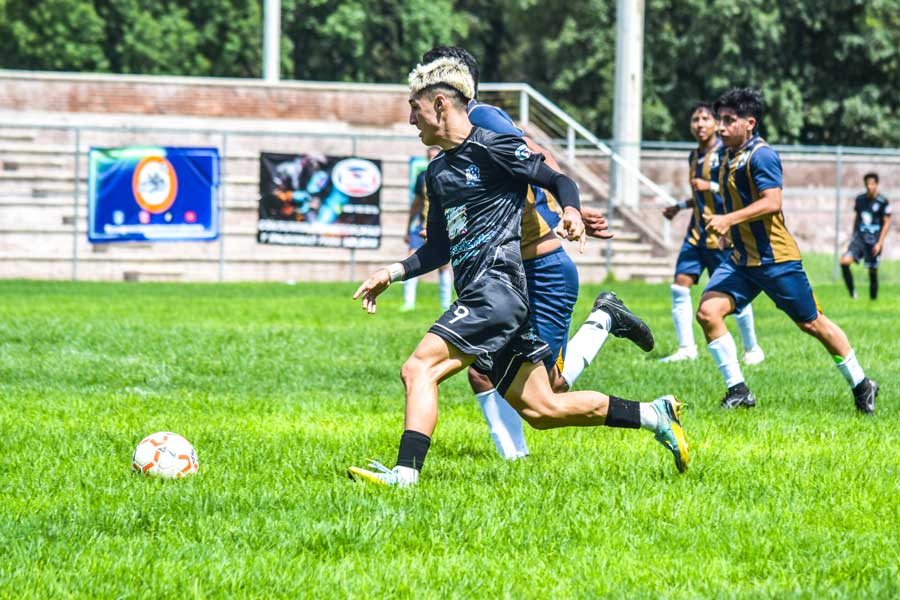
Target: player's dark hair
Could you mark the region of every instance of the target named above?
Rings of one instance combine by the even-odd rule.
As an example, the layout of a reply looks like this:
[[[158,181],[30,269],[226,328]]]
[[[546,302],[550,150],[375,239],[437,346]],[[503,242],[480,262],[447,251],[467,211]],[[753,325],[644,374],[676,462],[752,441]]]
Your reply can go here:
[[[465,97],[459,90],[445,83],[438,83],[425,87],[416,94],[416,97],[426,96],[431,100],[439,93],[445,96],[460,108],[465,109],[470,99]]]
[[[710,113],[714,118],[716,114],[711,104],[705,101],[697,101],[690,107],[689,117],[691,117],[699,110],[704,110]]]
[[[439,45],[424,53],[422,57],[422,64],[427,64],[441,58],[450,58],[458,60],[466,66],[473,80],[475,88],[475,96],[477,97],[478,86],[479,82],[479,72],[476,60],[472,54],[462,47]]]
[[[719,97],[712,106],[717,116],[723,108],[733,109],[739,118],[755,117],[756,125],[754,129],[754,133],[758,133],[762,124],[764,105],[762,97],[759,91],[751,88],[733,88]]]
[[[869,172],[864,175],[864,183],[868,181],[866,180],[873,179],[877,183],[875,184],[879,183],[879,176],[877,173],[873,172]]]

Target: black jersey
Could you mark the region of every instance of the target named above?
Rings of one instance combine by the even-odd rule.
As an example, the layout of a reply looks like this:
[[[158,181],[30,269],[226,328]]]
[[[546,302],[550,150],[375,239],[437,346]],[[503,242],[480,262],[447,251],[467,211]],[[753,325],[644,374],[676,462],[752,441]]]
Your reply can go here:
[[[854,234],[862,238],[863,242],[870,245],[877,244],[884,222],[885,216],[891,215],[891,206],[888,200],[879,193],[874,199],[864,193],[856,197],[854,209],[856,216],[855,221]]]
[[[525,277],[520,250],[521,220],[529,181],[534,178],[543,161],[543,156],[530,151],[521,137],[498,133],[474,127],[467,138],[458,146],[441,153],[431,161],[426,172],[426,184],[430,202],[427,225],[429,243],[448,243],[457,294],[484,276],[498,277],[510,287],[526,295]]]

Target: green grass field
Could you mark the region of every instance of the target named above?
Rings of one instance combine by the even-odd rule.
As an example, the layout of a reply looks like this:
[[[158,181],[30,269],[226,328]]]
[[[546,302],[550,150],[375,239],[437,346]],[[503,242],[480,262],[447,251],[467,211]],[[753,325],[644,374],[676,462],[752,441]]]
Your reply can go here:
[[[667,284],[610,283],[654,327],[658,346],[649,357],[624,340],[612,338],[578,384],[638,400],[673,392],[689,403],[684,423],[694,451],[690,472],[678,476],[669,455],[647,433],[601,428],[528,433],[532,457],[512,464],[498,459],[463,375],[442,386],[440,419],[421,483],[415,490],[376,489],[347,480],[345,468],[374,457],[392,466],[403,421],[399,368],[437,313],[436,286],[421,285],[419,312],[400,315],[400,289],[388,291],[375,317],[367,317],[349,297],[356,285],[207,285],[0,281],[0,598],[442,597],[509,598],[613,597],[618,598],[899,597],[900,581],[900,413],[896,402],[900,364],[900,264],[884,265],[881,299],[852,301],[830,279],[830,264],[824,256],[808,262],[818,296],[827,313],[846,330],[867,373],[882,384],[876,417],[858,417],[848,388],[825,351],[763,298],[755,304],[759,336],[768,360],[744,372],[760,403],[753,411],[723,412],[718,407],[724,385],[706,351],[692,364],[661,365],[653,360],[675,348]],[[130,452],[143,435],[160,430],[177,431],[195,443],[202,466],[197,477],[166,483],[130,474]],[[575,319],[581,321],[600,286],[584,286]],[[866,296],[865,271],[856,270],[861,296]]]

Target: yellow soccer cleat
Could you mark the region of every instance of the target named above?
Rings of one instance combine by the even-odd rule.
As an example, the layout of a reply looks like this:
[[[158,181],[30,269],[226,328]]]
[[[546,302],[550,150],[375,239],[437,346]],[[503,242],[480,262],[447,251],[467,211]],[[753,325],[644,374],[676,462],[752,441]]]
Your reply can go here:
[[[376,485],[406,487],[417,483],[418,475],[418,471],[415,469],[399,466],[390,469],[377,461],[371,460],[369,466],[372,470],[362,468],[353,466],[349,467],[347,472],[349,477],[354,480],[364,481]]]
[[[652,404],[659,416],[659,428],[654,438],[673,454],[676,467],[679,472],[686,472],[690,460],[688,443],[680,422],[683,405],[674,396],[668,395],[654,400]]]

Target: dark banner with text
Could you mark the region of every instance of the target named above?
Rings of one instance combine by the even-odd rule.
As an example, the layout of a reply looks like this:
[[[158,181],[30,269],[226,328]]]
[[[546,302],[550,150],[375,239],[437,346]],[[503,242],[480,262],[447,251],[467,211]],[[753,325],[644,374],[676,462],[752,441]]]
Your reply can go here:
[[[262,153],[260,159],[260,192],[258,238],[259,243],[289,245],[376,249],[381,246],[380,193],[382,185],[381,161],[350,157],[335,157],[310,154],[286,154]]]

